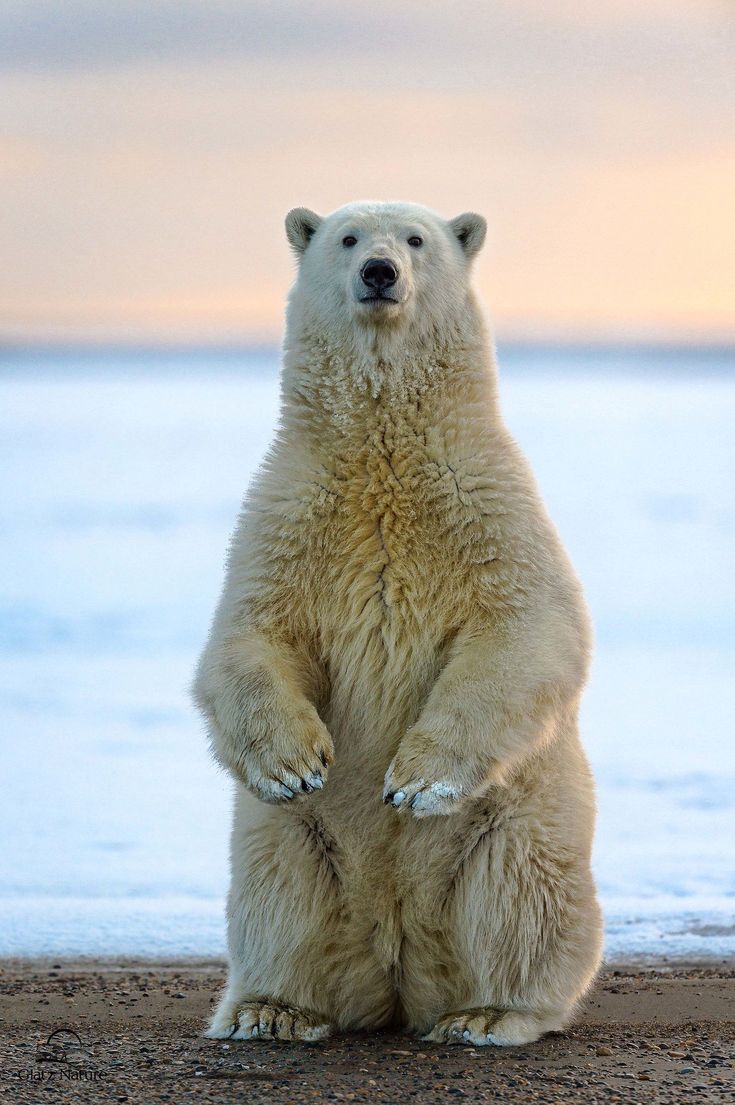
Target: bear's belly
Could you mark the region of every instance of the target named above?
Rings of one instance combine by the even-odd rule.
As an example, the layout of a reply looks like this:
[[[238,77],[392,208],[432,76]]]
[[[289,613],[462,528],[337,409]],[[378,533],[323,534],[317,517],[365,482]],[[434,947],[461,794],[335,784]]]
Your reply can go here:
[[[445,572],[413,541],[403,546],[377,525],[374,540],[363,541],[358,556],[335,557],[320,607],[319,636],[330,687],[326,721],[338,746],[345,746],[357,757],[379,750],[382,772],[394,754],[400,738],[415,721],[446,658],[457,629],[466,616],[449,597]]]

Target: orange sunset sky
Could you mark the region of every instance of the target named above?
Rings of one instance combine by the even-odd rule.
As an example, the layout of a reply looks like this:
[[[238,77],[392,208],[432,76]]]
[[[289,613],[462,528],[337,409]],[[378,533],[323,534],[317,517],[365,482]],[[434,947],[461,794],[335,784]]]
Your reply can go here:
[[[451,216],[469,208],[484,212],[490,223],[489,241],[477,265],[477,280],[501,336],[732,341],[735,330],[735,6],[727,0],[540,0],[417,2],[169,0],[5,0],[0,11],[0,341],[242,341],[277,339],[293,264],[283,234],[283,214],[298,203],[324,212],[352,199],[409,199]]]

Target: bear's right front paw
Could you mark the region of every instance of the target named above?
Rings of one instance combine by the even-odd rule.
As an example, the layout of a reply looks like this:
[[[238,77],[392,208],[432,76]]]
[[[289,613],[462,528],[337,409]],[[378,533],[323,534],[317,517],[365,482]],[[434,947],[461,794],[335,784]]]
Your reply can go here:
[[[261,741],[250,745],[237,764],[237,774],[242,780],[261,800],[271,803],[288,802],[322,788],[326,780],[328,767],[334,756],[333,743],[324,725],[311,723],[297,732],[289,735],[273,736],[267,742]]]

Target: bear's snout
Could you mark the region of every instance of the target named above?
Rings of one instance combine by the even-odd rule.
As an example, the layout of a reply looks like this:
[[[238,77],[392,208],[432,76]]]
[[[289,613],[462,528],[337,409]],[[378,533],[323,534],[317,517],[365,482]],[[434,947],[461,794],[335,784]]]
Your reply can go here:
[[[389,258],[371,258],[362,266],[361,275],[363,283],[368,287],[379,293],[384,289],[391,287],[397,282],[399,273],[395,264]]]

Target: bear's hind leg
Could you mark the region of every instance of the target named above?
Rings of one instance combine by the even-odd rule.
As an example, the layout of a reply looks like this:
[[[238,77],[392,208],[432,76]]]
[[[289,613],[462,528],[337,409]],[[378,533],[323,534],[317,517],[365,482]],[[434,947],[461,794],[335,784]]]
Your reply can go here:
[[[227,985],[208,1031],[213,1038],[319,1040],[333,1029],[372,1027],[386,1021],[395,1003],[389,977],[379,961],[370,938],[370,916],[350,892],[346,856],[326,828],[316,802],[295,810],[266,806],[243,791],[237,793],[231,852],[232,879],[228,905],[229,976]]]
[[[595,975],[601,956],[601,917],[589,865],[588,847],[583,841],[572,840],[539,820],[516,815],[502,823],[491,824],[468,843],[448,890],[442,913],[442,959],[453,961],[457,968],[448,977],[442,993],[431,1000],[435,1008],[416,1007],[410,1012],[414,1028],[429,1033],[428,1039],[485,1045],[510,1046],[531,1043],[548,1031],[558,1031],[567,1024]]]

